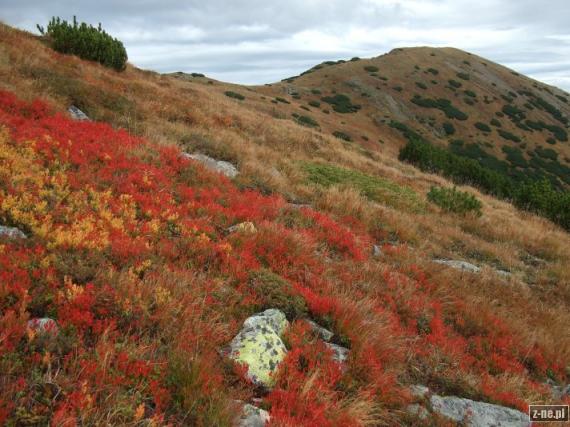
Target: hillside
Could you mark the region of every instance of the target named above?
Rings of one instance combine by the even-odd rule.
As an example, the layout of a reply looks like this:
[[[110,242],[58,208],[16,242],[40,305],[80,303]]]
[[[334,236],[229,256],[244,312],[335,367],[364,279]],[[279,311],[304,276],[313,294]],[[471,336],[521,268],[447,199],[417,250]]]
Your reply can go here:
[[[291,103],[290,112],[310,116],[325,133],[344,135],[370,149],[378,149],[394,154],[402,146],[402,139],[393,128],[393,123],[403,123],[433,143],[449,147],[454,153],[480,160],[482,164],[520,179],[526,177],[547,178],[557,186],[567,188],[570,184],[570,144],[568,138],[570,111],[570,95],[563,91],[523,76],[509,69],[472,54],[451,48],[404,48],[372,59],[320,64],[300,76],[257,90],[275,97],[282,97]],[[347,96],[343,103],[335,104],[341,95]]]
[[[243,87],[187,74],[163,75],[129,66],[121,73],[53,51],[38,37],[0,24],[0,404],[0,425],[234,425],[245,402],[267,410],[274,426],[456,425],[436,409],[449,395],[526,412],[528,403],[569,402],[568,394],[559,393],[570,381],[570,235],[549,221],[466,186],[459,187],[482,201],[481,216],[453,214],[428,201],[431,186],[451,187],[442,176],[425,173],[396,159],[405,138],[387,123],[398,119],[430,138],[436,131],[413,120],[413,115],[386,117],[387,122],[374,125],[372,104],[363,103],[356,113],[325,113],[313,107],[310,114],[320,127],[309,126],[300,105],[310,100],[304,91],[300,100],[284,94],[290,85],[313,93],[320,69],[287,83],[261,87]],[[251,375],[262,371],[235,350],[236,338],[245,336],[244,322],[258,326],[265,315],[271,339],[270,376]],[[234,164],[240,174],[228,179],[189,157],[188,153],[207,155]],[[330,66],[331,70],[365,65],[384,61],[380,58]],[[75,121],[67,113],[73,104],[94,121]],[[540,143],[538,131],[527,135],[528,149]],[[354,136],[352,142],[331,135],[336,129]],[[551,147],[568,156],[567,144],[560,141]],[[533,111],[528,120],[546,120],[545,114]],[[421,62],[417,66],[426,70],[433,63]],[[347,71],[333,74],[346,80]]]

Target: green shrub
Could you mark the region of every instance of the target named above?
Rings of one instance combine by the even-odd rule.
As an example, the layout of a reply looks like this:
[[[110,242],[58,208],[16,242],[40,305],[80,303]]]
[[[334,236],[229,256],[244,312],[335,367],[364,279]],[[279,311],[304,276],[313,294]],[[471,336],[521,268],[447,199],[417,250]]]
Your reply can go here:
[[[496,127],[502,127],[502,125],[500,121],[494,118],[492,120],[491,118],[490,124]]]
[[[308,102],[308,105],[316,108],[319,108],[321,104],[320,102],[312,100]]]
[[[415,82],[416,86],[424,90],[428,89],[427,88],[427,87],[424,83],[420,82]]]
[[[286,104],[290,104],[290,102],[284,98],[280,97],[276,97],[275,100],[282,103]]]
[[[426,70],[430,73],[434,75],[438,75],[439,73],[439,71],[437,69],[433,68],[429,68]]]
[[[454,88],[460,88],[462,85],[462,83],[452,79],[448,80],[449,85]]]
[[[311,89],[311,93],[316,95],[320,95],[321,93],[322,92],[318,89]]]
[[[482,203],[473,195],[467,192],[457,190],[456,187],[450,188],[436,187],[432,187],[427,195],[428,200],[434,203],[446,211],[463,215],[471,213],[477,216],[481,216]]]
[[[245,99],[245,96],[233,91],[226,91],[224,94],[228,97],[235,99],[240,100],[240,101]]]
[[[424,108],[434,108],[443,111],[448,118],[460,120],[467,120],[468,116],[463,112],[458,109],[452,105],[451,101],[443,98],[439,98],[436,100],[428,98],[423,98],[419,95],[416,95],[410,100],[415,104]]]
[[[470,76],[468,73],[460,72],[459,72],[455,75],[459,78],[465,80],[470,80]]]
[[[307,305],[303,297],[295,292],[294,288],[287,280],[267,269],[263,269],[250,273],[248,284],[260,302],[260,310],[275,308],[281,310],[285,314],[288,319],[292,320],[306,316],[308,311]]]
[[[446,134],[447,135],[449,136],[454,134],[455,133],[455,129],[453,125],[449,122],[445,122],[444,124],[443,122],[443,128]]]
[[[348,96],[341,94],[337,94],[333,96],[325,97],[321,98],[322,101],[332,105],[334,111],[340,113],[355,113],[362,107],[359,105],[352,104],[350,99]]]
[[[503,173],[497,172],[481,165],[479,161],[458,156],[442,148],[436,147],[421,139],[414,137],[409,137],[408,142],[400,151],[399,159],[415,165],[423,171],[442,173],[456,183],[476,185],[489,194],[512,201],[519,208],[531,211],[550,219],[564,228],[570,231],[570,191],[557,191],[550,181],[539,176],[535,178],[529,177],[525,174],[522,179],[515,181]],[[539,156],[534,156],[531,161],[531,165],[542,167],[547,163],[562,170],[559,163],[541,161]]]
[[[368,72],[378,72],[379,70],[379,68],[378,67],[369,65],[364,67],[364,70]]]
[[[481,122],[476,122],[474,125],[476,128],[484,132],[491,132],[491,128],[486,124]]]
[[[315,120],[308,116],[299,116],[295,118],[297,122],[298,123],[304,126],[311,127],[319,127],[319,124]]]
[[[497,131],[501,137],[507,140],[509,140],[517,143],[521,142],[521,141],[520,137],[517,136],[508,131],[506,131],[502,129],[498,129]]]
[[[464,93],[468,96],[474,98],[476,98],[476,93],[470,90],[465,90]]]
[[[341,131],[334,131],[333,134],[336,138],[349,142],[353,141],[352,140],[351,136]]]
[[[127,58],[127,53],[121,41],[112,37],[101,28],[101,24],[97,27],[84,23],[78,24],[75,15],[72,24],[58,18],[53,17],[47,26],[47,31],[38,24],[37,29],[46,37],[51,47],[55,50],[62,53],[76,55],[83,59],[92,61],[96,61],[105,66],[122,72],[126,67]]]
[[[400,86],[394,86],[393,89],[398,92],[400,92],[404,89]]]

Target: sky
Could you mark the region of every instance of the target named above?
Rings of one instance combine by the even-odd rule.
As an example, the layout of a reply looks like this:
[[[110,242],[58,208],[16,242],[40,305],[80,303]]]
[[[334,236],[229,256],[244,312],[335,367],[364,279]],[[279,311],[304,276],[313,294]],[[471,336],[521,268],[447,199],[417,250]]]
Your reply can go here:
[[[87,2],[79,0],[0,0],[0,20],[10,25],[36,32],[36,23],[46,25],[52,15],[71,20],[74,14],[79,20],[94,24],[101,22],[107,32],[123,41],[128,53],[130,62],[139,67],[160,72],[199,72],[223,81],[246,84],[271,83],[300,73],[325,60],[375,57],[398,47],[425,46],[450,46],[469,51],[570,92],[570,0],[537,1],[533,0],[246,0],[100,0]]]

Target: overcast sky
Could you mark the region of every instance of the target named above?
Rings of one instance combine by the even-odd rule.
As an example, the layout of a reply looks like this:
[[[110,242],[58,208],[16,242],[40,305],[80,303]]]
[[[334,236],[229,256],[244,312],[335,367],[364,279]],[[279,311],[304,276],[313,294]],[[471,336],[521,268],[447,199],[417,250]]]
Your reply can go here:
[[[236,83],[257,84],[273,82],[295,75],[325,60],[378,56],[396,47],[423,46],[453,46],[478,54],[540,80],[570,90],[570,0],[537,1],[533,0],[289,0],[90,0],[0,0],[0,19],[8,24],[36,32],[35,23],[45,24],[53,14],[70,20],[75,13],[80,21],[96,24],[100,21],[107,31],[124,42],[131,62],[137,66],[162,72],[180,71],[204,73],[217,79]]]

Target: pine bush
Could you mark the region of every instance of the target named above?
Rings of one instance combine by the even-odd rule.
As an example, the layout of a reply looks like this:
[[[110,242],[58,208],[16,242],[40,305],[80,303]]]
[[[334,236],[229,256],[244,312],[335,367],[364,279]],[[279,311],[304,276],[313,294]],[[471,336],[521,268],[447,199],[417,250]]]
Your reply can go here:
[[[97,28],[83,22],[79,25],[74,15],[72,24],[57,17],[53,17],[47,26],[47,30],[38,24],[37,29],[45,36],[54,50],[66,54],[71,54],[90,61],[96,61],[107,67],[112,68],[118,71],[123,71],[126,67],[127,58],[127,53],[121,41],[111,36],[102,29],[100,23]]]

